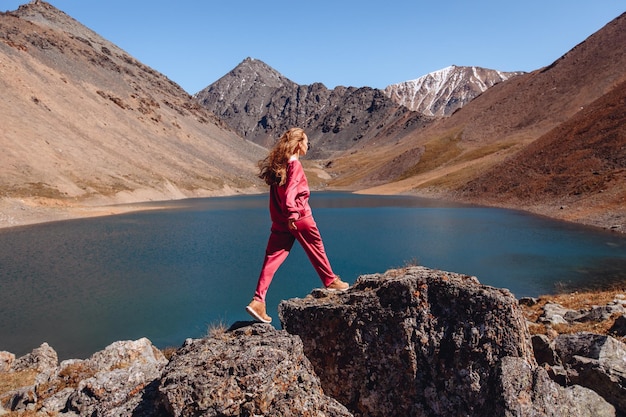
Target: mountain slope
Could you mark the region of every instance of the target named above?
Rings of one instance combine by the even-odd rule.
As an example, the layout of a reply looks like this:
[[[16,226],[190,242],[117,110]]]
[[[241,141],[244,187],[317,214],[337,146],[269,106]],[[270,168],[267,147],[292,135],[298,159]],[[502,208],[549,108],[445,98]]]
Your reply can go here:
[[[542,214],[561,217],[568,220],[597,225],[609,224],[614,229],[626,228],[624,217],[626,209],[626,80],[583,109],[571,118],[538,139],[514,156],[486,172],[459,189],[464,197],[483,203],[514,206],[534,210],[539,207]]]
[[[430,123],[432,119],[410,111],[387,98],[381,90],[371,88],[339,87],[329,91],[321,82],[306,86],[301,86],[287,79],[262,61],[247,58],[233,70],[194,96],[200,104],[213,112],[241,135],[268,148],[286,130],[296,125],[305,129],[313,145],[311,158],[328,158],[340,152],[359,147],[375,139],[379,141],[389,140],[389,133],[385,127],[400,121],[404,126],[398,130],[413,129]]]
[[[341,156],[332,166],[338,170],[336,185],[344,187],[355,185],[369,192],[388,193],[412,192],[449,198],[467,198],[465,185],[475,179],[498,175],[506,170],[491,169],[519,152],[533,142],[575,117],[587,107],[613,93],[626,78],[626,13],[611,22],[549,66],[495,85],[448,118],[442,119],[426,128],[403,137],[394,147],[387,146],[364,149],[362,153]],[[561,132],[562,147],[554,157],[565,157],[574,170],[578,169],[588,177],[594,177],[593,171],[585,170],[577,158],[575,148],[569,148],[568,135]],[[606,145],[618,156],[623,145],[617,134]],[[602,195],[620,194],[624,188],[623,178],[617,178],[610,186],[615,188]],[[488,188],[480,193],[484,201],[497,202],[499,194]],[[601,195],[592,202],[587,202],[597,208],[616,205]],[[400,163],[406,167],[402,172],[384,176],[385,167]],[[507,207],[517,207],[525,201],[521,193],[517,201],[508,198]],[[522,167],[533,163],[521,157],[512,161]],[[568,194],[568,187],[561,187],[558,191],[564,199]],[[566,211],[551,212],[555,217],[566,218]],[[583,136],[580,140],[592,147],[591,137]],[[374,180],[379,180],[380,187],[366,188]],[[364,154],[376,162],[372,164],[366,164]],[[601,123],[601,112],[596,112],[596,123]],[[546,207],[534,207],[532,211],[541,212]],[[597,220],[588,217],[585,222],[592,223]],[[624,124],[615,127],[623,133]],[[540,189],[536,188],[532,194],[540,194]],[[474,194],[472,202],[479,198]]]
[[[503,72],[477,67],[459,67],[454,65],[412,80],[390,85],[384,89],[385,95],[397,103],[426,115],[435,116],[448,116],[494,85],[498,83],[522,74],[522,72]]]
[[[0,85],[3,97],[0,103],[0,145],[3,149],[0,159],[0,193],[5,204],[11,198],[37,206],[51,202],[58,205],[155,200],[227,193],[254,186],[255,163],[264,152],[260,147],[239,137],[213,115],[198,105],[177,85],[161,74],[144,65],[65,14],[45,2],[31,2],[14,12],[0,14]]]

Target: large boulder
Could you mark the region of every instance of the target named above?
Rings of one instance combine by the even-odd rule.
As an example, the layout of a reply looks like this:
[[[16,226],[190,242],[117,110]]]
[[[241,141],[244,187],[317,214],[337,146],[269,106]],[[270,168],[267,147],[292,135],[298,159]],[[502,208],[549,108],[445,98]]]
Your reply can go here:
[[[254,324],[231,330],[216,336],[195,340],[188,340],[182,348],[177,351],[164,371],[159,386],[160,401],[169,416],[253,416],[257,415],[272,416],[324,416],[328,417],[351,416],[347,409],[335,400],[325,395],[310,363],[304,354],[301,339],[264,324]]]
[[[279,315],[285,330],[302,338],[306,355],[312,363],[325,391],[345,405],[357,416],[447,416],[526,415],[515,413],[516,408],[505,400],[507,392],[503,378],[503,359],[516,358],[533,373],[537,367],[525,319],[516,299],[509,291],[481,285],[475,277],[420,267],[410,267],[379,274],[361,276],[349,291],[340,294],[318,289],[305,298],[283,301],[279,306]],[[528,396],[528,409],[538,410],[535,415],[567,416],[566,412],[559,414],[558,404],[553,403],[551,414],[539,403],[533,406],[534,399],[542,399],[541,391]],[[556,392],[562,389],[546,377],[545,385]],[[537,389],[532,383],[523,389]],[[565,399],[565,394],[559,394],[556,398]]]

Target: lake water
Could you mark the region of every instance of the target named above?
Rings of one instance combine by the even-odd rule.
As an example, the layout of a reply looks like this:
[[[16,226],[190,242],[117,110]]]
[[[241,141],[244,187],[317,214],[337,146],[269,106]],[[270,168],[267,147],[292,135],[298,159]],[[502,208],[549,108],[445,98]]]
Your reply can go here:
[[[0,230],[0,348],[22,356],[46,341],[64,358],[85,358],[114,341],[147,337],[158,347],[179,346],[187,337],[203,337],[211,326],[249,319],[244,309],[253,294],[270,228],[267,194],[167,202],[168,208],[108,217],[74,220]],[[509,289],[518,297],[551,293],[564,287],[570,290],[611,286],[626,281],[626,236],[532,216],[516,211],[456,205],[410,197],[365,196],[342,193],[312,193],[311,202],[333,269],[351,284],[360,274],[375,273],[415,263],[433,268],[477,276],[482,283]],[[276,275],[268,294],[268,311],[278,328],[277,306],[281,299],[303,297],[322,284],[298,244]]]

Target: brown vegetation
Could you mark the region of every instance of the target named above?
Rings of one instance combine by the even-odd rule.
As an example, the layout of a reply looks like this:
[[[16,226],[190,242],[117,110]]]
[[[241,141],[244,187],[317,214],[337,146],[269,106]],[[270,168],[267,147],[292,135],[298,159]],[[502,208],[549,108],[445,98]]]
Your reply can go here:
[[[619,315],[615,315],[608,320],[597,322],[593,321],[569,324],[560,324],[548,326],[538,321],[543,311],[542,310],[546,303],[555,303],[559,304],[565,308],[573,310],[588,310],[594,306],[602,306],[612,302],[617,298],[622,297],[626,297],[626,289],[615,289],[605,290],[574,292],[540,296],[537,303],[532,305],[521,304],[522,310],[526,318],[531,324],[529,327],[531,334],[547,334],[551,332],[558,334],[566,334],[582,332],[589,332],[606,335],[611,335],[610,330]],[[626,337],[613,336],[626,343]]]

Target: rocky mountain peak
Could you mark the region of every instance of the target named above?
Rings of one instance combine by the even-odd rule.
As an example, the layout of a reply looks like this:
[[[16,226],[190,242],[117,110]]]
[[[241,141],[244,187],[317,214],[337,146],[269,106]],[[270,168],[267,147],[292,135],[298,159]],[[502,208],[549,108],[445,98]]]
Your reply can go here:
[[[201,105],[214,113],[242,136],[264,146],[270,147],[281,133],[293,126],[303,127],[314,144],[311,157],[327,158],[335,152],[342,151],[364,143],[380,134],[384,127],[405,117],[410,111],[386,97],[381,90],[367,87],[360,88],[340,86],[332,90],[319,83],[308,85],[298,85],[258,59],[247,58],[234,69],[214,83],[196,94],[195,98]]]
[[[262,61],[248,57],[232,70],[231,74],[239,78],[242,82],[259,83],[266,86],[277,88],[287,85],[291,85],[295,84],[277,71]]]
[[[473,66],[459,66],[453,65],[425,75],[416,79],[390,85],[385,88],[385,94],[395,102],[415,111],[432,116],[448,116],[497,83],[507,80],[523,73],[524,72],[505,72]]]

